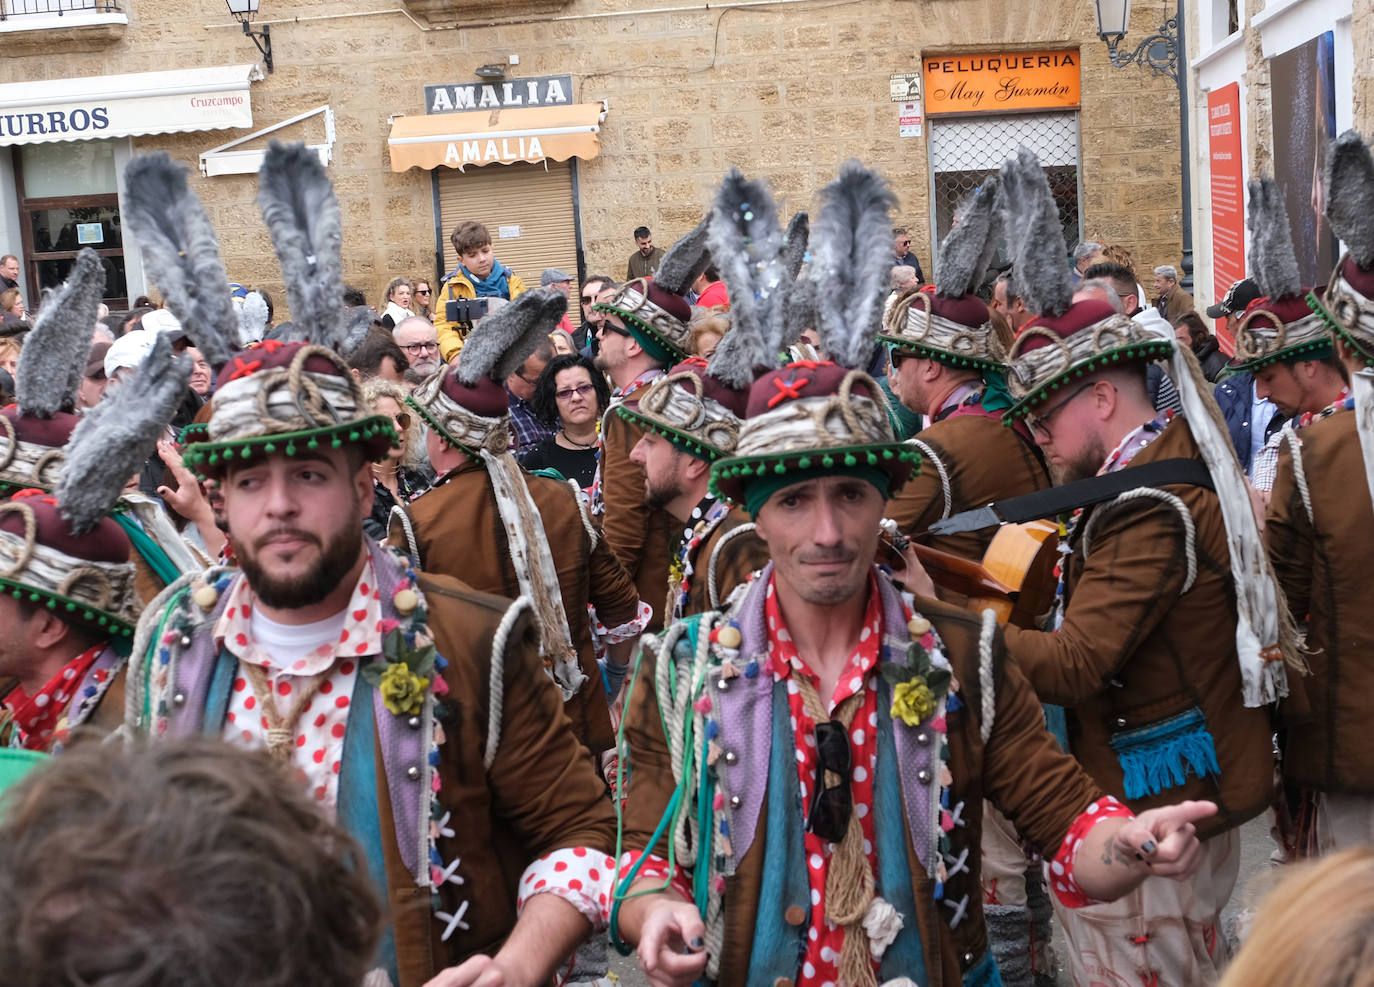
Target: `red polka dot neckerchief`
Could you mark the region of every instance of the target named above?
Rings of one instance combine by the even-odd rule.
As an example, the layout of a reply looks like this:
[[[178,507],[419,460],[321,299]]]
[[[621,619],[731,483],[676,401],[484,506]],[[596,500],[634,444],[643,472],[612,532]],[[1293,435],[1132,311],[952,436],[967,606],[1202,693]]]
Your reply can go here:
[[[69,662],[31,697],[18,687],[11,694],[11,702],[7,703],[12,712],[14,726],[24,749],[36,751],[48,751],[53,741],[63,739],[55,735],[58,722],[64,715],[74,697],[77,687],[107,644],[103,642],[85,651]]]

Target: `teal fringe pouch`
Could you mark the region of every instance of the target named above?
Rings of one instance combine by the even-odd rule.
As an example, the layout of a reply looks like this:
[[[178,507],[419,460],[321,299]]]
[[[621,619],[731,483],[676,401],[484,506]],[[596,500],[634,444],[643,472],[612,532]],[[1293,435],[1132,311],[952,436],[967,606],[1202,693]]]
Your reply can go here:
[[[1164,721],[1111,735],[1110,742],[1124,771],[1124,793],[1127,799],[1139,799],[1158,794],[1163,790],[1184,784],[1190,772],[1200,778],[1220,774],[1214,743],[1201,710],[1194,707]]]

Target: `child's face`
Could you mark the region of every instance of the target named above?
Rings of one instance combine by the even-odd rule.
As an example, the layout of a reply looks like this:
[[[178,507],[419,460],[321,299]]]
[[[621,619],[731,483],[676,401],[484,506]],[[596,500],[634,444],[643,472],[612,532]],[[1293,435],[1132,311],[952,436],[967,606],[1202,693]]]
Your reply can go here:
[[[474,248],[461,254],[460,258],[464,266],[473,274],[480,278],[485,278],[492,270],[494,263],[494,255],[492,245],[488,243],[479,247]]]

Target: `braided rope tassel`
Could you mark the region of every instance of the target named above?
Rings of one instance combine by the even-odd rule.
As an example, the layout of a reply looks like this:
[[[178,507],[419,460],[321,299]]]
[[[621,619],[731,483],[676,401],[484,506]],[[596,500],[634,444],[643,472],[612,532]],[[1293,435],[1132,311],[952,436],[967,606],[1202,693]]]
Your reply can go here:
[[[988,741],[993,728],[995,713],[995,703],[992,644],[997,623],[996,613],[991,609],[984,609],[981,615],[982,623],[979,639],[979,682],[981,702],[980,738],[985,745]]]

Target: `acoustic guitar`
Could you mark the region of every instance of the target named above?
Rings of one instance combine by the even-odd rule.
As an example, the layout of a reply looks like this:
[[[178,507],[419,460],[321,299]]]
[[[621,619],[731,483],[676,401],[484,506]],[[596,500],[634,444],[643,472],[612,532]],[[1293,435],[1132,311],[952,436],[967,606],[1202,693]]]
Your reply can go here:
[[[1056,582],[1053,572],[1058,556],[1057,524],[1046,519],[1015,524],[1004,524],[999,527],[981,561],[976,561],[916,543],[910,543],[918,559],[937,586],[966,598],[963,605],[977,613],[990,608],[997,614],[998,621],[1027,629],[1039,629],[1043,617],[1053,605]],[[905,548],[906,540],[888,530],[885,534],[898,556]]]

